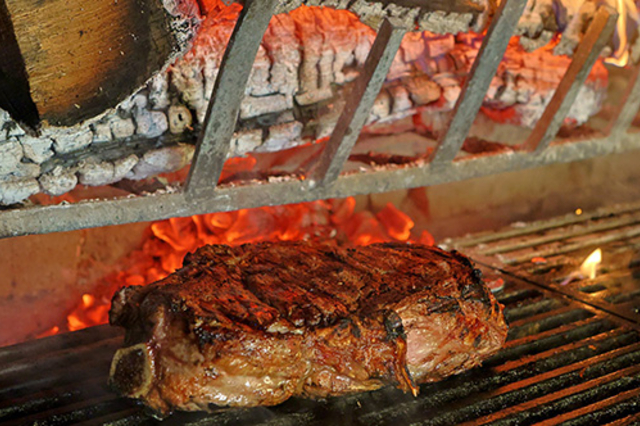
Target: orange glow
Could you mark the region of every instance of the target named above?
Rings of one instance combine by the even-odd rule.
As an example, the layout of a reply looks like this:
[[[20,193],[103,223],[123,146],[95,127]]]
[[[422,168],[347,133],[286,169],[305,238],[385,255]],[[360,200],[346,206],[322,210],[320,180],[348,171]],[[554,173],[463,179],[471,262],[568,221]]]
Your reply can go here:
[[[55,326],[50,329],[42,333],[37,335],[36,338],[41,338],[51,336],[56,334],[59,333],[60,329],[58,326]]]
[[[533,263],[545,263],[548,261],[545,258],[541,257],[535,257],[531,259],[532,264]]]
[[[587,257],[580,267],[580,271],[582,275],[586,278],[592,279],[596,277],[597,269],[600,264],[602,260],[602,252],[600,248],[597,248]]]
[[[379,221],[385,226],[387,231],[392,238],[402,241],[409,239],[411,229],[414,227],[414,222],[405,214],[399,210],[392,204],[388,203],[383,210],[380,211],[376,216]]]
[[[636,23],[640,21],[637,8],[634,0],[615,0],[616,4],[615,7],[619,14],[616,24],[617,46],[611,57],[605,59],[605,63],[621,67],[626,66],[629,60],[629,44],[627,34],[627,19],[633,19]]]
[[[390,203],[375,215],[368,211],[356,212],[356,201],[352,196],[346,199],[310,202],[283,206],[265,207],[200,215],[187,218],[174,218],[153,223],[140,249],[132,253],[123,262],[123,270],[106,277],[95,292],[82,295],[77,306],[67,317],[67,326],[62,329],[55,327],[39,336],[51,335],[63,331],[72,331],[107,322],[111,298],[115,291],[124,286],[145,285],[163,278],[181,267],[185,255],[206,244],[224,244],[235,245],[252,242],[267,241],[284,241],[305,239],[334,240],[341,244],[352,245],[365,245],[379,242],[396,241],[434,245],[434,238],[428,231],[414,232],[414,221]]]

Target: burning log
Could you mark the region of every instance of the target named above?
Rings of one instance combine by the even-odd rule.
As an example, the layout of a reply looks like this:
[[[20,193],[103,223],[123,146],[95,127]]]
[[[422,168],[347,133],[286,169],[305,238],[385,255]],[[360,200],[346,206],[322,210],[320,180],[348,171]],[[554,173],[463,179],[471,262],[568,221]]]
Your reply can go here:
[[[39,139],[29,136],[0,110],[0,127],[5,131],[0,140],[0,179],[1,204],[16,203],[41,190],[56,196],[72,188],[78,182],[93,185],[107,184],[120,177],[138,179],[186,164],[190,159],[195,133],[202,123],[224,51],[240,9],[238,4],[226,6],[214,0],[202,2],[202,12],[207,15],[191,51],[171,65],[167,71],[155,75],[142,90],[119,104],[118,108],[74,127],[43,126]],[[342,103],[358,74],[375,37],[375,31],[352,13],[326,8],[302,6],[292,11],[274,16],[259,49],[240,110],[239,123],[231,143],[229,156],[240,156],[253,151],[276,151],[322,139],[330,134],[342,109]],[[482,40],[481,35],[471,32],[455,35],[424,31],[407,34],[369,118],[368,125],[379,123],[388,124],[407,116],[418,115],[424,126],[434,133],[442,130],[443,117],[453,108]],[[553,56],[551,46],[527,53],[517,41],[513,40],[486,96],[482,111],[494,121],[532,126],[542,114],[570,60],[567,56]],[[582,124],[599,109],[606,86],[607,70],[598,62],[568,116],[569,123]],[[375,6],[376,2],[322,2],[339,8],[349,3],[352,9],[357,4]],[[150,167],[136,165],[146,155],[158,160]],[[381,11],[390,13],[395,10],[390,4]],[[157,148],[172,155],[155,155]]]

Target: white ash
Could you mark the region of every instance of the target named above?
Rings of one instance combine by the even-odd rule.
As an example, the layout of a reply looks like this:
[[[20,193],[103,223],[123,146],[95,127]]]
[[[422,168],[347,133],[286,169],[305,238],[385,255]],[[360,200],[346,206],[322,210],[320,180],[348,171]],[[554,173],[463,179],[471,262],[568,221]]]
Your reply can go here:
[[[0,205],[9,205],[21,202],[40,191],[40,187],[37,180],[33,178],[21,178],[17,179],[0,181]]]
[[[53,147],[56,153],[62,154],[80,150],[88,146],[93,141],[93,133],[90,128],[76,129],[78,128],[68,128],[70,129],[48,127],[43,132],[43,136],[52,138],[54,140]]]
[[[272,113],[289,110],[293,108],[293,99],[284,95],[274,95],[270,96],[254,97],[247,98],[241,103],[240,116],[241,119],[246,119]]]
[[[94,134],[92,143],[95,144],[110,142],[112,139],[111,124],[107,121],[96,123],[93,126],[93,134]]]
[[[85,185],[94,186],[107,185],[122,180],[134,167],[138,162],[138,157],[132,154],[124,158],[112,162],[108,161],[99,162],[87,161],[82,165],[78,169],[79,182]]]
[[[112,134],[115,139],[125,139],[131,137],[135,133],[136,129],[134,122],[131,118],[122,118],[118,116],[114,116],[109,122],[110,129]]]
[[[156,138],[162,135],[168,130],[169,126],[166,115],[160,111],[148,111],[141,108],[136,108],[136,112],[134,114],[134,118],[136,125],[136,133],[147,138]]]
[[[243,131],[234,133],[231,142],[228,157],[232,157],[244,155],[246,153],[256,150],[262,143],[262,129],[253,129],[255,130]]]
[[[49,195],[58,196],[68,192],[74,189],[78,183],[78,179],[76,175],[73,171],[64,168],[60,166],[56,166],[51,172],[44,174],[38,179],[43,191]]]
[[[193,146],[189,145],[178,145],[178,146],[162,148],[146,152],[135,166],[125,177],[129,179],[138,180],[159,174],[160,173],[174,171],[180,169],[188,164],[191,160],[194,150]]]
[[[288,123],[284,123],[272,126],[268,130],[268,134],[263,144],[258,147],[255,151],[262,152],[270,152],[282,150],[296,146],[296,141],[301,140],[301,133],[303,129],[303,124],[297,121]]]
[[[27,159],[39,164],[44,162],[54,155],[52,148],[53,140],[47,137],[33,137],[25,134],[24,136],[20,137],[19,141],[23,147],[24,155]]]
[[[7,175],[14,171],[20,162],[23,156],[23,149],[20,143],[16,139],[4,142],[0,142],[0,176]]]
[[[391,108],[392,99],[388,92],[383,89],[376,98],[372,107],[368,118],[366,124],[370,124],[381,119],[386,118],[390,114]]]
[[[26,133],[16,122],[12,121],[10,122],[5,124],[6,129],[7,133],[6,134],[6,138],[9,139],[13,137],[18,137],[26,135]]]
[[[80,165],[78,169],[78,177],[81,184],[92,186],[97,186],[110,181],[114,174],[114,167],[113,163],[107,161],[103,162],[99,162],[87,161]]]
[[[168,73],[159,73],[151,79],[148,85],[149,95],[148,95],[150,104],[154,110],[163,110],[170,106],[170,99],[168,91],[169,89]]]
[[[392,100],[391,109],[391,114],[394,114],[407,111],[413,107],[413,103],[410,99],[410,92],[402,86],[394,86],[388,89],[388,93],[390,94]],[[439,98],[440,89],[438,85],[438,96]]]
[[[419,17],[418,21],[418,25],[420,29],[440,34],[467,32],[470,28],[477,29],[472,27],[473,15],[469,13],[467,14],[451,14],[441,11],[435,11],[437,12],[427,13]]]
[[[11,178],[36,178],[40,175],[41,171],[41,165],[30,162],[19,162],[15,169],[11,174]]]

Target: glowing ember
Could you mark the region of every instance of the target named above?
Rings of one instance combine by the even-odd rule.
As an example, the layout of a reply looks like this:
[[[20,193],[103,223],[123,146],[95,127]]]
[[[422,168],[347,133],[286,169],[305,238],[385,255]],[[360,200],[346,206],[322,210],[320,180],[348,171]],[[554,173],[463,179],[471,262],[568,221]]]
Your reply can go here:
[[[266,207],[201,215],[188,218],[174,218],[154,223],[149,227],[149,236],[143,243],[141,249],[131,254],[123,263],[123,270],[105,278],[94,294],[84,294],[79,304],[67,317],[66,329],[53,328],[40,336],[55,334],[62,331],[72,331],[107,322],[111,296],[122,286],[145,285],[163,278],[181,267],[185,255],[206,244],[222,244],[237,245],[252,242],[267,241],[284,241],[305,239],[334,240],[339,244],[352,245],[364,245],[379,242],[396,241],[434,245],[434,238],[425,230],[421,234],[413,233],[414,221],[390,203],[375,215],[368,211],[355,212],[356,203],[353,197],[340,200],[318,201],[284,206]]]
[[[600,247],[591,253],[585,260],[580,267],[580,271],[582,275],[586,278],[592,279],[596,277],[597,269],[600,264],[602,260],[602,253]]]
[[[548,261],[543,257],[535,257],[531,259],[531,262],[536,264],[541,263],[545,263]]]
[[[580,208],[578,208],[575,210],[575,214],[577,215],[581,215],[583,212],[584,211]]]

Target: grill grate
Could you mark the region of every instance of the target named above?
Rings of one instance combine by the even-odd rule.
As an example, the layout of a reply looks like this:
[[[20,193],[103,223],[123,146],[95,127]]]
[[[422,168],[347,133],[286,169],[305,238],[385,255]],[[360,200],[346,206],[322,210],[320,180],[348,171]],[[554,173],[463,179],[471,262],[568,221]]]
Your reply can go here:
[[[466,79],[447,127],[439,139],[435,151],[428,159],[418,158],[406,165],[390,167],[361,167],[358,172],[340,173],[360,132],[391,61],[399,47],[402,33],[413,28],[406,28],[393,19],[384,20],[361,73],[338,120],[336,130],[325,145],[319,160],[302,178],[297,173],[276,179],[236,182],[217,186],[237,119],[243,92],[262,36],[278,2],[274,0],[246,1],[225,51],[199,138],[187,183],[180,189],[163,188],[148,195],[86,201],[68,204],[15,207],[0,211],[0,238],[38,233],[45,233],[159,219],[278,204],[285,204],[431,185],[555,163],[580,160],[640,148],[640,139],[629,129],[640,104],[640,65],[635,65],[625,95],[613,114],[610,126],[602,132],[593,132],[588,138],[556,138],[558,131],[596,59],[610,39],[618,14],[607,5],[601,5],[588,26],[568,68],[540,119],[524,144],[507,151],[467,157],[462,162],[458,155],[478,111],[527,2],[523,0],[504,0],[496,10],[469,75]]]
[[[637,420],[640,410],[640,335],[635,324],[578,301],[504,274],[505,288],[499,297],[510,325],[507,345],[479,368],[441,382],[421,386],[420,397],[414,398],[392,388],[323,401],[314,401],[294,398],[276,407],[245,409],[224,409],[212,414],[179,413],[166,420],[165,424],[303,425],[326,424],[384,425],[391,424],[439,425],[462,424],[554,424],[565,421],[571,424],[588,424]],[[147,425],[156,423],[134,402],[116,397],[106,386],[110,358],[123,341],[120,332],[107,326],[100,326],[73,333],[51,337],[0,349],[0,422],[11,424],[36,424],[53,425],[75,423],[86,424]]]
[[[476,260],[527,280],[541,286],[551,289],[640,324],[640,203],[602,210],[585,216],[570,215],[557,219],[512,227],[495,233],[474,236],[455,242],[454,246],[464,251]],[[596,248],[601,248],[603,255],[600,270],[595,278],[568,279],[571,274],[576,272],[585,258]]]

